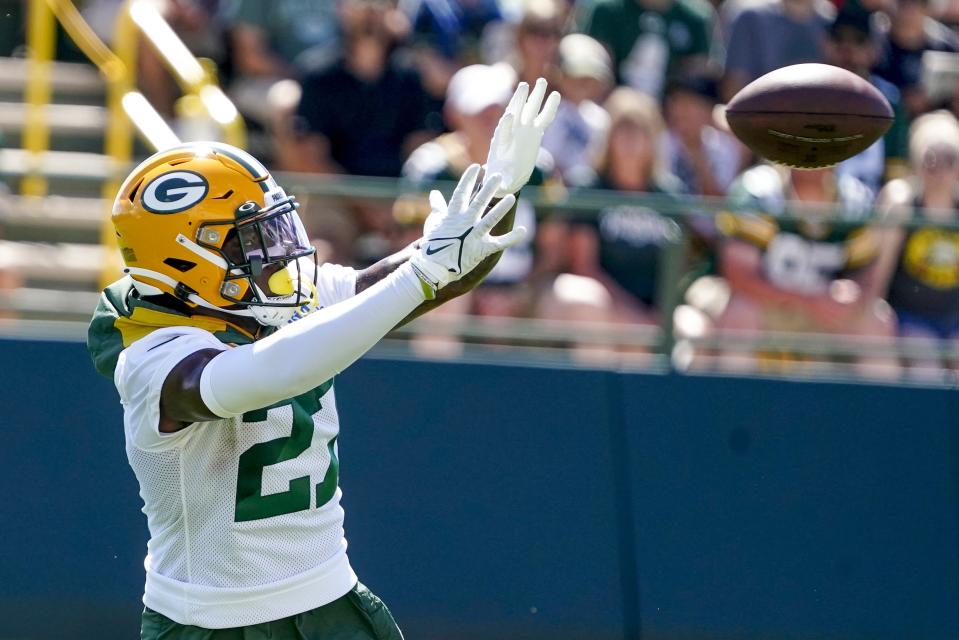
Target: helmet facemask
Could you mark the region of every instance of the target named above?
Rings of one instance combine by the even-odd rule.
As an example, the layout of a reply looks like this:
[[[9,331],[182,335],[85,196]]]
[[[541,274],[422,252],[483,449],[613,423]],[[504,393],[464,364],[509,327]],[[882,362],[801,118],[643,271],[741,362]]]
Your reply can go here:
[[[278,191],[266,194],[269,206],[261,208],[256,202],[248,201],[238,207],[233,221],[205,222],[197,231],[197,244],[218,253],[227,263],[220,293],[223,298],[239,306],[246,307],[255,319],[264,326],[282,326],[300,315],[305,315],[316,308],[316,250],[310,243],[296,210],[298,206],[294,198]],[[312,277],[305,272],[302,260],[311,257],[313,261]],[[241,283],[244,279],[247,285],[245,294]]]

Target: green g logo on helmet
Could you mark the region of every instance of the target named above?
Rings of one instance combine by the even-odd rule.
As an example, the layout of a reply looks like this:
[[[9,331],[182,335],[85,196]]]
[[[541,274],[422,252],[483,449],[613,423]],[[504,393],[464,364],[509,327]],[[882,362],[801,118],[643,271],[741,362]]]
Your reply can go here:
[[[144,189],[142,196],[143,207],[148,211],[158,214],[170,214],[185,211],[203,200],[209,190],[209,186],[205,177],[193,171],[180,170],[166,173],[159,176],[149,183]]]

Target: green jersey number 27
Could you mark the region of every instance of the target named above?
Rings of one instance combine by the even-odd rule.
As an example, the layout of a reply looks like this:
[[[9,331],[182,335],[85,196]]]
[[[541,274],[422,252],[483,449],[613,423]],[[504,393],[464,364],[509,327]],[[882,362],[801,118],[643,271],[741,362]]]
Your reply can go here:
[[[315,502],[311,500],[313,492],[311,476],[306,475],[290,480],[288,490],[263,495],[263,471],[265,467],[294,459],[310,448],[314,433],[313,415],[321,409],[320,398],[333,385],[331,381],[318,388],[267,408],[243,414],[243,421],[249,423],[263,422],[267,420],[271,411],[288,406],[292,407],[292,427],[290,435],[255,444],[240,454],[236,490],[235,522],[257,520],[307,510],[314,504],[318,508],[324,505],[334,496],[338,482],[338,462],[335,452],[335,436],[328,441],[329,458],[330,462],[321,481],[315,485]]]

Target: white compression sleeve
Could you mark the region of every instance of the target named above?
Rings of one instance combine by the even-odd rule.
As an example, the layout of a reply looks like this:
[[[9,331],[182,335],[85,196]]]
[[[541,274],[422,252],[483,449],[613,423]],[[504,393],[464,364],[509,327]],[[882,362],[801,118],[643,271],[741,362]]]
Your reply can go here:
[[[299,395],[322,384],[357,360],[397,324],[425,300],[421,283],[409,263],[404,263],[396,271],[361,293],[340,303],[319,310],[254,343],[226,350],[211,360],[201,374],[201,395],[209,410],[222,417],[231,417]]]

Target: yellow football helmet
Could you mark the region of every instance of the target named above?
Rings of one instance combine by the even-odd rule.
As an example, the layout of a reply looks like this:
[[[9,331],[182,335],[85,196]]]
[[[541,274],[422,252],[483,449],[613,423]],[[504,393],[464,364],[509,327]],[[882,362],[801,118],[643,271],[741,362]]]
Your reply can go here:
[[[221,143],[197,141],[160,152],[141,163],[122,184],[113,206],[112,218],[125,268],[141,295],[169,294],[192,307],[202,307],[236,315],[253,317],[262,325],[279,326],[316,306],[316,275],[315,254],[296,211],[297,202],[279,187],[264,166],[243,150]],[[255,281],[274,263],[285,268],[275,268],[264,288]]]

